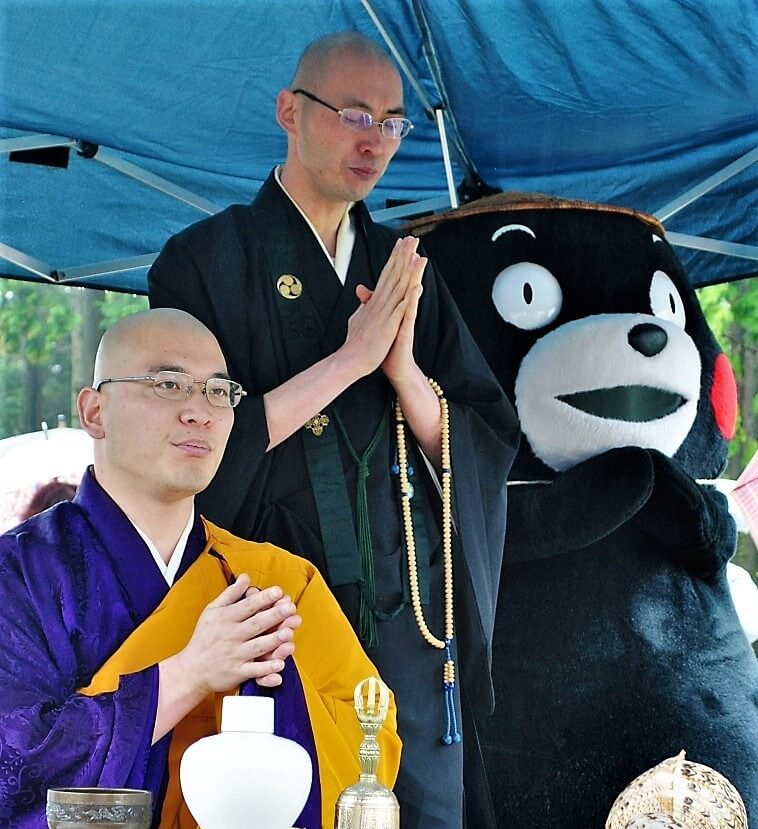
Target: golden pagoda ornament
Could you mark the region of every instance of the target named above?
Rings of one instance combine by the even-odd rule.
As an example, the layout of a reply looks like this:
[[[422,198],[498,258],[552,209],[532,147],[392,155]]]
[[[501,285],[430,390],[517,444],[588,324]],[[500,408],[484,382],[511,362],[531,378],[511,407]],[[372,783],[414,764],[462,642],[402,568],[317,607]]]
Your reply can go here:
[[[386,719],[389,703],[389,689],[379,678],[371,677],[357,684],[354,693],[355,710],[364,736],[359,751],[359,762],[361,771],[358,782],[345,789],[339,797],[336,806],[334,829],[399,829],[399,804],[393,792],[377,780],[377,770],[381,751],[376,736]]]

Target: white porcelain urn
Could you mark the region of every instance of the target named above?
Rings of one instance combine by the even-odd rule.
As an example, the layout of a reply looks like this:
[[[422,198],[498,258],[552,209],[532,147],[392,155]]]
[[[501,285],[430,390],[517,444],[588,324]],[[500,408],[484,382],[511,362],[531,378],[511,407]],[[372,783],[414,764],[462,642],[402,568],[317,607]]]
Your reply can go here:
[[[291,829],[307,800],[312,780],[312,764],[307,751],[295,742],[274,735],[274,699],[266,697],[227,696],[222,701],[221,733],[198,740],[185,751],[180,764],[180,782],[185,802],[201,829]]]

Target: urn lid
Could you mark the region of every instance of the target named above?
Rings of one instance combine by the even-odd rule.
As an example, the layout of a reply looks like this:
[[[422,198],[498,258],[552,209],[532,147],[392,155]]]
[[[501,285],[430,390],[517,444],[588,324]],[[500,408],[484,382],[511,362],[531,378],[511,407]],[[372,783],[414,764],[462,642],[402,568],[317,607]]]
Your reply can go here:
[[[238,696],[225,696],[222,702],[221,725],[221,732],[248,732],[274,734],[274,700],[270,697]]]

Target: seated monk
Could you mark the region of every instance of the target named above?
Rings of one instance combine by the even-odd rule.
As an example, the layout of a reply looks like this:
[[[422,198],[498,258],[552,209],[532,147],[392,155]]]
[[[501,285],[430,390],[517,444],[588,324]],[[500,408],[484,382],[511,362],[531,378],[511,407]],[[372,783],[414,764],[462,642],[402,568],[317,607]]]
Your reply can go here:
[[[154,828],[196,827],[180,796],[177,770],[181,753],[191,742],[216,731],[220,696],[230,693],[273,695],[275,702],[275,731],[305,746],[313,759],[314,783],[297,826],[331,829],[339,791],[358,780],[357,750],[362,736],[353,708],[354,686],[376,672],[319,573],[309,562],[270,545],[240,540],[194,514],[194,495],[208,485],[220,461],[233,423],[233,408],[246,393],[227,376],[224,358],[215,338],[202,324],[184,312],[162,308],[125,318],[104,334],[96,357],[94,385],[79,392],[78,408],[82,426],[95,439],[94,466],[86,472],[73,501],[62,503],[0,536],[0,827],[44,828],[46,791],[52,787],[125,787],[150,789],[154,804]],[[393,703],[379,738],[382,749],[380,779],[391,788],[399,765],[400,749]]]

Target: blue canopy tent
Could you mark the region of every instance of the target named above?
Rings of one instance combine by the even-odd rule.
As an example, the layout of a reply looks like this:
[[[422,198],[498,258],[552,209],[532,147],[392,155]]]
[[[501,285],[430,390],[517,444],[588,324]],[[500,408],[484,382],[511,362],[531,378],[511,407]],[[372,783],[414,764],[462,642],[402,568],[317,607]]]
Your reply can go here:
[[[408,113],[417,125],[368,203],[379,217],[390,221],[492,188],[533,191],[629,206],[659,215],[697,285],[756,274],[758,257],[758,11],[755,0],[302,0],[207,0],[201,3],[170,3],[165,0],[3,0],[0,12],[0,276],[144,292],[148,266],[169,235],[232,202],[250,200],[286,147],[273,115],[276,92],[290,81],[296,59],[307,42],[328,31],[355,28],[391,48],[404,68]],[[416,206],[381,212],[397,202],[421,202]]]

